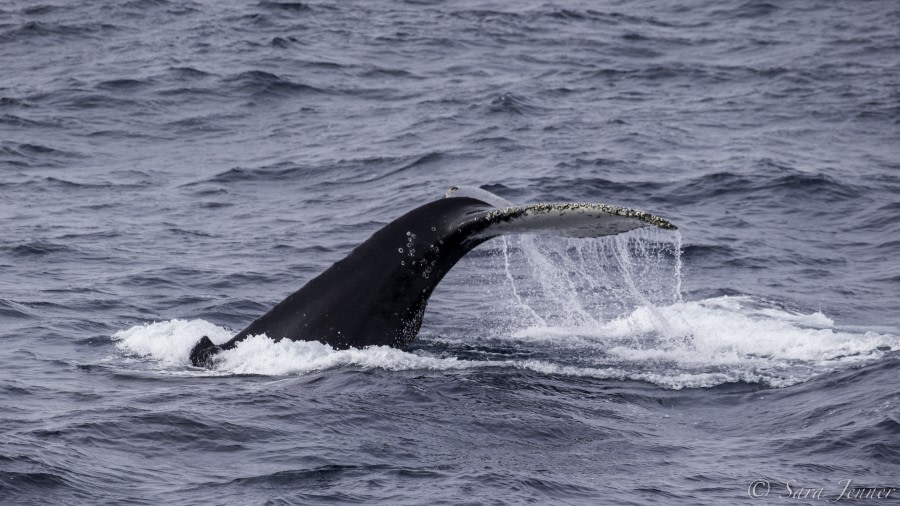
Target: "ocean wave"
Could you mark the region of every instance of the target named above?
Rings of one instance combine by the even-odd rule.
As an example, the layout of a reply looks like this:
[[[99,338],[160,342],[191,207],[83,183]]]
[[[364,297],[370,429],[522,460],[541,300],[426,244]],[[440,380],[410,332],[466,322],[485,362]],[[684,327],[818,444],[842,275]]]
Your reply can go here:
[[[264,9],[281,12],[294,13],[299,13],[311,10],[311,8],[308,4],[300,2],[284,2],[264,0],[259,2],[257,6]]]
[[[117,25],[106,23],[89,23],[71,24],[36,21],[28,21],[12,29],[0,33],[0,43],[22,43],[23,41],[59,38],[65,40],[77,40],[85,38],[94,38],[102,36],[107,36],[122,29]]]
[[[180,80],[201,80],[214,75],[214,74],[189,66],[180,66],[178,67],[170,67],[168,70],[168,74]]]
[[[338,185],[370,183],[389,178],[410,170],[448,161],[448,157],[439,152],[430,152],[419,155],[389,157],[391,156],[354,159],[345,159],[320,163],[316,165],[299,165],[288,161],[262,167],[252,168],[236,167],[215,175],[204,181],[188,183],[184,186],[192,186],[204,183],[234,183],[254,181],[276,181],[293,180],[307,184],[312,177],[327,176],[329,185]]]
[[[690,244],[684,246],[682,254],[685,261],[698,261],[702,259],[720,261],[728,261],[740,254],[738,250],[730,246],[721,244]]]
[[[709,199],[724,196],[740,195],[740,198],[752,198],[757,201],[760,194],[766,199],[781,199],[785,198],[833,202],[851,200],[859,197],[866,189],[856,184],[822,173],[808,173],[776,163],[771,160],[765,159],[757,161],[762,170],[751,172],[717,172],[693,177],[677,183],[673,192],[678,195],[677,201],[693,201],[697,199]]]
[[[227,76],[221,81],[236,93],[256,97],[292,97],[313,94],[325,93],[327,91],[311,85],[293,81],[285,77],[259,70],[250,70]]]
[[[129,92],[144,89],[155,84],[155,82],[151,79],[119,78],[121,79],[114,79],[104,80],[96,84],[96,88],[99,89],[109,91],[124,91]]]
[[[131,0],[122,3],[122,6],[127,8],[134,9],[140,9],[140,10],[157,8],[170,6],[173,4],[168,0]]]
[[[730,20],[753,19],[772,15],[781,10],[779,5],[761,0],[748,0],[735,5],[717,9],[710,12],[714,16]]]
[[[61,12],[59,11],[69,10],[64,6],[48,4],[42,4],[38,5],[33,5],[23,8],[20,12],[27,16],[41,16]]]
[[[77,152],[54,148],[45,145],[34,143],[23,143],[10,145],[0,142],[0,161],[13,165],[24,167],[57,167],[64,166],[75,159],[85,158],[85,155]],[[3,123],[3,119],[0,119],[0,123]],[[9,115],[5,118],[11,118]]]
[[[24,319],[33,317],[33,312],[26,306],[11,300],[0,299],[0,317],[12,319]]]
[[[491,113],[501,113],[521,115],[527,115],[538,114],[548,112],[547,108],[536,105],[534,103],[523,96],[507,92],[495,97],[490,103],[488,110]]]
[[[10,246],[5,246],[0,249],[4,250],[13,256],[25,258],[39,256],[39,257],[51,255],[62,255],[75,253],[79,250],[72,246],[43,240],[38,240]]]
[[[292,163],[280,163],[258,168],[250,168],[236,167],[217,174],[204,181],[189,183],[185,186],[194,186],[203,183],[237,183],[251,181],[275,181],[279,180],[309,177],[317,172],[316,168],[299,166]]]
[[[69,487],[64,475],[55,473],[38,471],[30,472],[0,471],[0,491],[4,491],[9,494],[16,494],[31,493],[38,494],[59,487]]]
[[[107,181],[99,181],[87,182],[75,181],[51,176],[49,177],[33,177],[22,181],[0,184],[0,186],[28,188],[31,191],[44,192],[54,190],[98,190],[116,188],[122,189],[131,188],[140,188],[148,186],[148,182],[132,183],[118,183]]]

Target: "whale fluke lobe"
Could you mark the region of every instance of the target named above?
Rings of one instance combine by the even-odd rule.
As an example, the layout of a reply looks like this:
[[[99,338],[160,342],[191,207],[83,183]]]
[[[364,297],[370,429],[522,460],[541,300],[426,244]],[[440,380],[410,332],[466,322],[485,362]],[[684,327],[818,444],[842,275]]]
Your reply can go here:
[[[512,234],[548,234],[569,237],[597,237],[617,234],[648,226],[670,229],[677,228],[665,219],[640,211],[610,205],[569,203],[516,206],[482,189],[453,187],[443,198],[416,208],[380,229],[348,255],[279,303],[228,342],[217,346],[205,335],[190,353],[192,365],[212,367],[212,356],[222,350],[231,349],[248,336],[263,334],[277,341],[285,339],[322,342],[338,349],[382,345],[401,348],[409,344],[418,333],[429,297],[446,273],[466,254],[480,244],[494,237]]]
[[[212,356],[216,354],[221,349],[211,341],[208,336],[203,336],[197,344],[195,345],[190,354],[190,361],[194,366],[212,367]]]

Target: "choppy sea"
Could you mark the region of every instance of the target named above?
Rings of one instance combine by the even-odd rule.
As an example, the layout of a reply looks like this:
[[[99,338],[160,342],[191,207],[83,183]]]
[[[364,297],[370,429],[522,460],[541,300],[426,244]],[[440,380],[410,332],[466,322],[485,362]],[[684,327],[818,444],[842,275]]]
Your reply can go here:
[[[837,499],[878,504],[900,499],[900,3],[893,0],[570,1],[426,1],[0,0],[0,502],[11,504],[297,504],[320,503],[449,504],[650,504],[815,503]],[[679,225],[679,233],[643,230],[599,240],[525,236],[489,241],[464,258],[437,288],[413,347],[337,351],[323,344],[249,338],[211,370],[190,367],[187,353],[202,334],[224,341],[389,222],[456,185],[479,186],[516,203],[573,201],[617,204],[656,213]]]

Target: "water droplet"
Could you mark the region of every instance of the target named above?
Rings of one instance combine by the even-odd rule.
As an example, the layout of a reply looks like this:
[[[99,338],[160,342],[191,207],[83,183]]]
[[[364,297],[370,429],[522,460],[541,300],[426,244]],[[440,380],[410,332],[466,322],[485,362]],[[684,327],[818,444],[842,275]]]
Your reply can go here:
[[[431,231],[433,232],[436,231],[436,227],[432,226],[434,227],[431,227]]]
[[[404,250],[401,246],[399,249],[398,247],[398,252],[401,253],[405,252],[404,251]]]

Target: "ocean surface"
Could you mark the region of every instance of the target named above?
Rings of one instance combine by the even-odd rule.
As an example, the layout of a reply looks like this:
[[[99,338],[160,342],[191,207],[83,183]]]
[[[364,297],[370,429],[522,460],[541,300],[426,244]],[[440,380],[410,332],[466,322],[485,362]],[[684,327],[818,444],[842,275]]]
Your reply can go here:
[[[292,504],[325,503],[444,504],[648,504],[817,503],[894,487],[892,496],[858,501],[873,505],[900,500],[900,3],[895,0],[570,1],[218,1],[0,0],[0,504]],[[439,197],[454,184],[481,187],[516,203],[576,201],[616,204],[656,213],[679,225],[678,233],[646,229],[598,240],[524,236],[489,241],[464,258],[434,291],[418,340],[408,349],[335,350],[323,344],[249,338],[211,370],[190,367],[187,354],[202,334],[223,342],[399,215]]]

